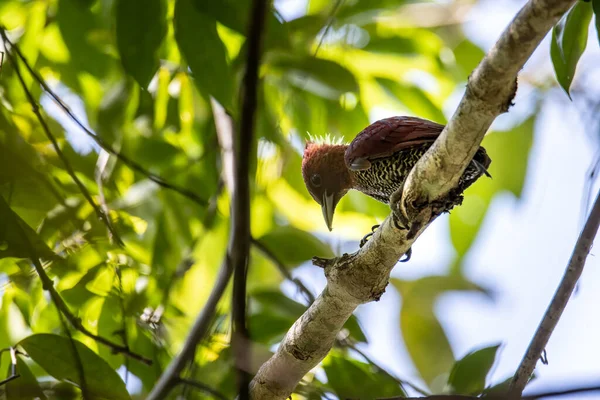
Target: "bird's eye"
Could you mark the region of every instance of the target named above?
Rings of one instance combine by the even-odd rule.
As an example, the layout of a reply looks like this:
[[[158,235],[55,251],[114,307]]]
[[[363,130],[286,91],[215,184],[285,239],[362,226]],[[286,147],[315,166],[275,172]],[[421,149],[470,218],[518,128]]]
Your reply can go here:
[[[311,179],[311,184],[315,187],[320,187],[322,182],[321,181],[321,177],[319,174],[315,174],[311,176],[310,181]]]

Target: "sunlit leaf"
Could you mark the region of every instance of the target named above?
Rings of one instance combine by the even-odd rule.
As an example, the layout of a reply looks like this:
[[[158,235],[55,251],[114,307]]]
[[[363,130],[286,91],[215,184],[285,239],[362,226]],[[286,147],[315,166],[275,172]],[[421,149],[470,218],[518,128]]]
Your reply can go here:
[[[495,361],[496,355],[500,345],[495,345],[472,352],[468,354],[460,360],[456,362],[449,376],[448,382],[454,393],[469,395],[478,395],[484,390],[486,382],[486,378]]]
[[[584,51],[587,44],[589,25],[592,15],[592,6],[589,2],[578,1],[570,11],[559,22],[553,29],[551,43],[551,56],[557,79],[561,86],[570,98],[570,87],[576,71],[577,64]]]
[[[141,3],[135,0],[117,0],[116,5],[116,25],[117,45],[124,68],[145,89],[159,66],[158,52],[166,32],[166,5],[164,0],[148,0]]]
[[[217,32],[215,19],[209,15],[199,12],[190,0],[177,0],[175,8],[174,24],[175,28],[175,36],[179,47],[190,67],[194,76],[194,80],[200,91],[207,95],[213,95],[225,108],[230,109],[233,103],[233,84],[232,75],[227,61],[225,48]]]
[[[30,357],[56,379],[69,381],[79,386],[82,384],[81,374],[83,374],[87,391],[93,400],[129,400],[130,398],[124,383],[115,371],[105,361],[83,344],[74,339],[72,344],[68,338],[52,334],[35,334],[24,339],[19,344],[27,353]],[[77,368],[79,364],[74,357],[73,342],[81,361],[82,371]]]

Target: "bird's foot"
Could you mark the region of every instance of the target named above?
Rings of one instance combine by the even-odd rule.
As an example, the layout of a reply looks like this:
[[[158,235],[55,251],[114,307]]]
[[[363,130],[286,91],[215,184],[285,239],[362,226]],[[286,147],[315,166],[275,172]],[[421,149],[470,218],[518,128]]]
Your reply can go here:
[[[373,236],[373,235],[375,231],[380,225],[375,225],[371,227],[371,232],[364,236],[361,240],[359,246],[361,248],[365,245],[370,237]]]
[[[404,255],[404,256],[406,258],[398,260],[401,262],[407,262],[411,259],[412,253],[412,247],[408,249]]]

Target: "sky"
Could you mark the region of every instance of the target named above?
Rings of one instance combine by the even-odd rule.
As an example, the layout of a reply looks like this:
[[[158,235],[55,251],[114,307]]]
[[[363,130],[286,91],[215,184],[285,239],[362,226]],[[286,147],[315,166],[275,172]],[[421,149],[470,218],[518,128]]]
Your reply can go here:
[[[588,170],[596,155],[598,142],[584,125],[580,112],[581,101],[575,92],[573,102],[557,87],[549,92],[536,124],[534,144],[530,154],[529,167],[521,201],[508,194],[497,196],[491,205],[477,240],[467,258],[465,271],[467,278],[495,292],[495,302],[476,294],[449,293],[440,297],[435,308],[457,358],[482,347],[503,343],[490,377],[494,384],[513,375],[562,276],[584,221],[583,208]],[[550,389],[600,384],[600,319],[596,314],[600,301],[600,261],[593,248],[578,286],[547,346],[548,365],[537,364],[537,378],[525,391],[534,392]],[[357,313],[371,344],[362,348],[374,359],[400,377],[419,382],[402,340],[398,319],[401,297],[390,285],[380,302],[360,306]],[[397,265],[391,276],[408,279],[443,273],[453,256],[447,216],[442,216],[432,224],[413,246],[413,256],[410,262]],[[471,10],[464,24],[466,35],[485,50],[489,49],[525,1],[506,1],[482,0]],[[590,32],[587,50],[578,67],[581,79],[575,78],[573,89],[585,89],[591,98],[600,98],[600,72],[591,71],[595,65],[600,65],[600,52],[595,30]],[[498,118],[494,126],[501,129],[514,125],[522,116],[531,112],[528,88],[521,86],[512,111]],[[523,71],[533,76],[552,73],[549,55],[549,41],[547,36]],[[294,271],[317,293],[324,287],[326,279],[308,264]],[[281,0],[276,3],[284,16],[293,17],[304,11],[303,1]],[[451,114],[463,93],[458,91],[443,108],[448,118]],[[372,121],[393,115],[392,110],[379,109],[370,115]],[[561,398],[594,398],[580,394]],[[296,290],[284,284],[287,293],[294,294]],[[342,228],[331,235],[344,235]],[[595,184],[591,201],[599,188]],[[354,251],[358,246],[354,244],[348,251]]]

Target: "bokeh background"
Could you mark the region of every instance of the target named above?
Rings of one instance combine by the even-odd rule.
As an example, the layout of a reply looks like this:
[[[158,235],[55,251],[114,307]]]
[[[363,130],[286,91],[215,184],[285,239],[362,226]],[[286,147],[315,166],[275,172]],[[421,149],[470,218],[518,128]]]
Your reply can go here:
[[[236,118],[249,1],[152,1],[147,13],[112,0],[1,0],[0,20],[31,64],[81,120],[107,142],[151,172],[192,191],[214,207],[195,202],[171,190],[161,188],[108,154],[72,122],[28,74],[25,78],[71,165],[96,200],[106,205],[126,246],[121,248],[110,242],[105,229],[72,181],[40,127],[6,56],[0,81],[0,194],[12,211],[35,231],[45,245],[64,258],[45,265],[60,292],[91,332],[115,338],[114,332],[126,329],[131,348],[155,360],[152,369],[119,356],[77,332],[72,333],[118,372],[132,395],[142,398],[180,347],[191,324],[207,297],[225,252],[228,232],[228,192],[223,186],[221,156],[209,99],[213,96]],[[392,273],[393,279],[381,301],[360,307],[347,327],[351,346],[339,345],[298,389],[306,398],[360,397],[361,391],[383,397],[400,393],[393,375],[432,393],[453,391],[448,379],[455,361],[478,349],[499,346],[485,386],[497,385],[512,376],[561,277],[598,186],[596,181],[600,131],[600,53],[597,34],[592,22],[586,51],[579,63],[570,97],[556,84],[547,37],[521,73],[514,108],[498,118],[483,142],[492,158],[491,179],[482,179],[467,191],[463,206],[440,218],[415,242],[411,262],[398,264]],[[413,115],[444,123],[450,118],[463,93],[467,77],[525,1],[277,0],[268,20],[257,127],[252,170],[252,235],[268,252],[253,246],[249,278],[249,321],[258,366],[308,304],[303,293],[276,268],[280,265],[317,295],[326,283],[322,271],[309,263],[312,255],[329,256],[355,251],[362,236],[388,215],[388,208],[358,193],[349,193],[337,208],[333,232],[327,232],[320,209],[305,190],[300,173],[301,153],[308,136],[329,134],[349,141],[370,122],[393,115]],[[548,366],[539,364],[528,392],[600,383],[600,320],[597,316],[600,303],[600,263],[592,251],[581,281],[547,347]],[[5,225],[0,263],[3,284],[0,314],[0,347],[15,345],[40,332],[65,333],[24,252],[10,237],[11,226]],[[229,339],[230,295],[223,297],[212,330],[186,374],[232,397],[235,390]],[[61,379],[48,359],[24,360],[48,396]],[[207,398],[205,394],[184,388],[175,394],[187,398]],[[154,313],[157,323],[147,324],[148,313]]]

